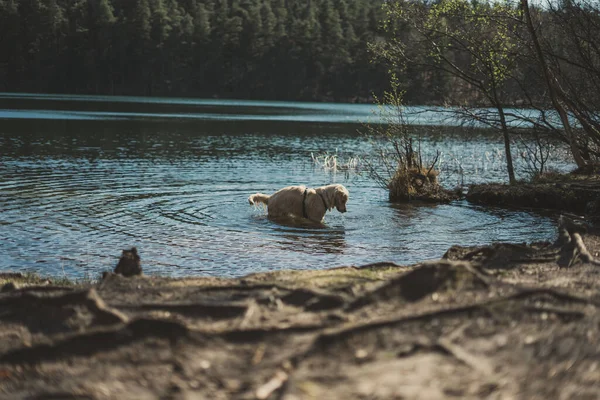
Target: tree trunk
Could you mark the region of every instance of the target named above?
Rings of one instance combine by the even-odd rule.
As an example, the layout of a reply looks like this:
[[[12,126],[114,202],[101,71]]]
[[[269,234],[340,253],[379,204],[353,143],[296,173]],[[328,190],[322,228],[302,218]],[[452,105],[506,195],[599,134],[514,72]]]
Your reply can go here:
[[[498,107],[498,110],[501,122],[502,131],[504,140],[506,160],[507,166],[507,170],[509,177],[509,182],[511,185],[516,183],[513,164],[511,149],[509,133],[505,115],[502,107]]]
[[[533,24],[529,8],[528,0],[520,0],[527,26],[529,32],[534,46],[535,51],[543,71],[544,79],[548,87],[552,103],[558,113],[566,133],[574,160],[578,167],[581,168],[585,167],[586,163],[582,156],[569,122],[567,112],[558,99],[556,85],[555,87],[556,80],[546,62]]]

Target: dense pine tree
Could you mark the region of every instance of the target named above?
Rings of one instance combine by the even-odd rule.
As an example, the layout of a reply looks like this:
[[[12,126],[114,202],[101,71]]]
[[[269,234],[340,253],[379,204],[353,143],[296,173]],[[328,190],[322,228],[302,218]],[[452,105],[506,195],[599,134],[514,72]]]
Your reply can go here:
[[[367,44],[387,41],[390,31],[382,28],[384,0],[0,0],[0,91],[215,97],[294,100],[367,101],[373,93],[379,95],[389,87],[388,65],[374,61]],[[571,79],[565,83],[586,93],[588,79],[578,79],[578,74],[596,60],[594,31],[586,32],[597,25],[597,7],[574,8],[565,2],[555,5],[556,9],[539,10],[540,18],[546,18],[545,39],[562,71]],[[428,54],[416,46],[404,50],[416,62],[397,72],[408,103],[443,103],[455,86],[440,72],[416,67]],[[543,86],[524,55],[518,75],[532,74],[533,78],[507,82],[513,93],[512,99],[523,98],[522,89],[541,97],[544,92]],[[407,38],[412,35],[410,24],[397,23],[394,35]],[[408,2],[419,7],[430,7],[438,2]],[[463,98],[454,99],[459,102],[476,102],[466,91]],[[590,96],[597,96],[598,91],[588,84]],[[568,25],[574,17],[579,23]],[[580,60],[569,65],[565,60]],[[560,29],[551,28],[555,22]]]
[[[366,21],[368,15],[377,14],[383,0],[374,2],[363,0],[275,0],[0,0],[0,90],[11,91],[152,95],[174,95],[317,100],[327,98],[370,97],[371,91],[383,89],[363,84],[381,80],[383,69],[363,69],[364,81],[352,73],[369,63],[365,41],[377,34],[377,26]]]

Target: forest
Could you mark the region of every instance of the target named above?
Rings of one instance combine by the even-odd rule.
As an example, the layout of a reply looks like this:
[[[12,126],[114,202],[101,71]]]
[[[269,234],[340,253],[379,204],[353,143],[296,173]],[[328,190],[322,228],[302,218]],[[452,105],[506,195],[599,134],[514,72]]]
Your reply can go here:
[[[0,0],[0,91],[17,92],[206,97],[249,99],[368,102],[389,88],[390,72],[396,73],[407,104],[495,105],[477,86],[491,82],[478,76],[493,76],[497,101],[509,106],[550,105],[547,87],[521,12],[523,1],[484,2],[470,1],[298,0]],[[539,41],[551,67],[565,80],[560,83],[564,89],[578,94],[589,105],[597,104],[600,78],[599,68],[600,6],[594,1],[562,0],[530,4]],[[450,63],[440,63],[441,57]]]
[[[385,87],[387,80],[384,67],[372,64],[366,44],[378,38],[382,16],[382,1],[359,0],[56,0],[0,0],[0,91],[240,98],[255,99],[354,101],[368,99],[372,93]]]

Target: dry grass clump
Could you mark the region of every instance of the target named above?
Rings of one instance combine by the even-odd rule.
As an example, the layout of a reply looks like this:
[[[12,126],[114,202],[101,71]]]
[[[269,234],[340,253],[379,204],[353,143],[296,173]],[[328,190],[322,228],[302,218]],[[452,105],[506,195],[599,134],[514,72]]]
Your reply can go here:
[[[566,174],[558,171],[552,170],[546,170],[545,172],[539,173],[534,174],[531,178],[531,183],[552,183],[564,181],[568,181],[571,179],[570,174]]]
[[[388,188],[390,193],[390,200],[409,200],[414,197],[427,188],[437,184],[437,174],[432,170],[428,171],[423,168],[419,168],[415,167],[411,168],[405,168],[399,167],[395,174],[390,180],[388,184]]]
[[[396,76],[392,74],[391,81],[391,90],[384,93],[382,100],[376,99],[381,123],[365,125],[365,135],[370,141],[373,149],[361,160],[364,170],[379,186],[388,190],[390,201],[406,202],[414,200],[432,202],[447,202],[458,198],[462,195],[457,191],[448,191],[439,184],[437,167],[441,154],[439,150],[431,162],[423,161],[421,149],[421,129],[409,123],[402,100],[403,93],[399,88],[399,81]]]
[[[438,182],[438,171],[432,168],[416,167],[418,166],[407,168],[400,165],[396,172],[391,178],[387,184],[390,201],[395,201],[404,202],[413,200],[431,202],[447,202],[458,198],[461,195],[455,191],[449,191],[440,186]]]

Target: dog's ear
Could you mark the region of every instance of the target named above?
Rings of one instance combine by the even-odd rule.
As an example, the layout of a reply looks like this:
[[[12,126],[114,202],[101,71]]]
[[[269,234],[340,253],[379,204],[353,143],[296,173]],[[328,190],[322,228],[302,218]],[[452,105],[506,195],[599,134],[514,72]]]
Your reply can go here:
[[[335,194],[335,201],[336,205],[344,205],[348,200],[348,192],[343,186],[339,185],[336,189]]]
[[[347,211],[346,207],[346,203],[349,197],[348,192],[342,185],[338,185],[335,189],[334,194],[334,201],[335,207],[339,212],[344,213]]]

